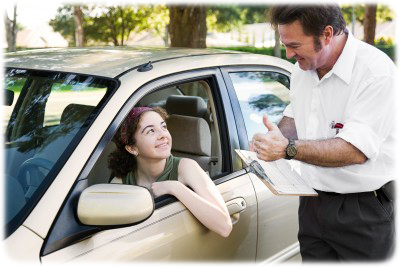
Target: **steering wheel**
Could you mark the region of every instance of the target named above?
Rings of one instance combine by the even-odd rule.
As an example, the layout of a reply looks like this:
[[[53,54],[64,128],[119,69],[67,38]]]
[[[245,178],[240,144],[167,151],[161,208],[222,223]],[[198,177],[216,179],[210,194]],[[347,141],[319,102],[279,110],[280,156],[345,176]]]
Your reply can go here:
[[[18,180],[21,184],[26,198],[29,199],[40,185],[47,174],[50,171],[54,164],[52,161],[42,158],[37,157],[35,158],[31,158],[25,161],[20,167],[17,177]],[[40,169],[44,169],[44,171]]]

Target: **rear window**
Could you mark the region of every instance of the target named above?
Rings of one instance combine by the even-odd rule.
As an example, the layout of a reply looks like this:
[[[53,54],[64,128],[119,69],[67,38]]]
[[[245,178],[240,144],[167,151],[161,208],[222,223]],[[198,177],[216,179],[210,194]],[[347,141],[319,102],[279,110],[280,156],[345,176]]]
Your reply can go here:
[[[115,89],[117,84],[114,80],[91,76],[65,73],[45,72],[16,69],[7,69],[4,78],[7,102],[3,107],[3,130],[5,145],[5,159],[4,172],[6,196],[5,218],[6,230],[6,236],[12,233],[23,221],[51,183],[75,147]]]

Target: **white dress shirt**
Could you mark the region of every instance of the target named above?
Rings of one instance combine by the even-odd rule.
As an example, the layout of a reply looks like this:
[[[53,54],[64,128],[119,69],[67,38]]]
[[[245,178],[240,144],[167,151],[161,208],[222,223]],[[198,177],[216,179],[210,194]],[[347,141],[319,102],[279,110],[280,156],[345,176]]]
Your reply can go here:
[[[396,68],[392,60],[379,50],[355,38],[349,33],[345,46],[340,56],[332,69],[320,80],[316,71],[302,71],[296,62],[292,75],[290,91],[291,103],[284,112],[285,116],[294,118],[299,140],[320,140],[338,137],[352,144],[365,154],[368,159],[364,164],[352,165],[344,167],[320,167],[305,163],[301,163],[301,175],[308,180],[312,187],[322,191],[342,193],[349,193],[371,191],[378,189],[387,182],[394,179],[395,167],[395,105],[396,101],[395,82]],[[331,128],[332,122],[341,123],[345,126],[338,131]]]

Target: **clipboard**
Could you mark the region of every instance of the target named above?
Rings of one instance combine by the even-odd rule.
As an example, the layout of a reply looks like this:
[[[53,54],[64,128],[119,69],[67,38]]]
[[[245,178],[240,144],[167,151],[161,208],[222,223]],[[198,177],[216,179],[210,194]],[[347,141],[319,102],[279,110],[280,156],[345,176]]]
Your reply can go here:
[[[297,172],[293,170],[290,164],[284,159],[280,159],[276,161],[268,162],[258,159],[255,152],[235,149],[235,151],[240,157],[245,164],[249,167],[250,171],[256,175],[270,190],[274,195],[281,196],[318,196],[318,194]]]

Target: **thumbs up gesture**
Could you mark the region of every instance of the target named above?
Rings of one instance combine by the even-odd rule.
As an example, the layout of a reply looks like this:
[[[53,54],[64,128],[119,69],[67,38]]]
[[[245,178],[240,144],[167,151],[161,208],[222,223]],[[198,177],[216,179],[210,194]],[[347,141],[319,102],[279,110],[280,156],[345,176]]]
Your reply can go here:
[[[263,119],[263,123],[268,130],[269,131],[280,131],[277,125],[269,120],[267,114],[264,114]]]
[[[265,133],[258,133],[253,136],[252,141],[250,145],[250,150],[256,152],[259,159],[266,161],[272,161],[277,160],[281,158],[285,158],[286,154],[286,148],[289,142],[287,138],[284,137],[277,125],[270,121],[265,113],[263,117],[263,123],[269,132]]]

